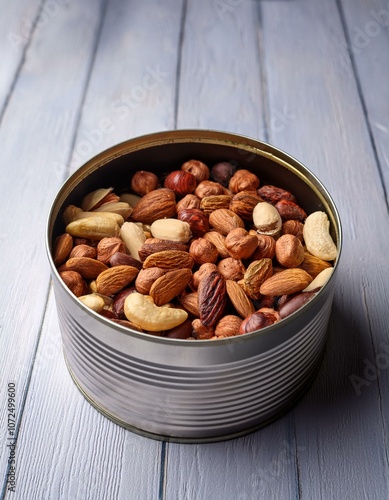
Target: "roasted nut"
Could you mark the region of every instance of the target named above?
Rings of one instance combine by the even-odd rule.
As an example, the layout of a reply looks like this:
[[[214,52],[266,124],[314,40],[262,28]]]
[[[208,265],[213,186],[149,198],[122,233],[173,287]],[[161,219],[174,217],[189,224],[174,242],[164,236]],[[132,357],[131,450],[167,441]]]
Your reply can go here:
[[[299,267],[306,271],[314,278],[325,269],[332,267],[330,263],[313,255],[309,252],[305,252],[303,261]]]
[[[242,320],[240,317],[233,315],[226,315],[217,322],[214,333],[216,337],[222,338],[234,336],[239,335],[239,330]]]
[[[178,300],[181,306],[188,312],[194,316],[198,317],[199,315],[198,296],[197,290],[196,292],[186,293],[184,292],[178,296]]]
[[[203,238],[199,238],[193,240],[189,248],[189,253],[193,258],[196,263],[200,265],[206,263],[215,263],[218,257],[218,252],[216,246],[211,242]]]
[[[230,180],[228,186],[230,190],[234,193],[238,193],[240,191],[255,191],[258,189],[260,182],[258,177],[254,174],[248,170],[244,169],[239,169],[241,170],[237,170]]]
[[[200,207],[200,200],[196,195],[192,194],[186,194],[182,199],[178,201],[176,206],[177,210],[178,215],[179,214],[181,210],[188,209],[199,209]]]
[[[172,190],[165,188],[161,188],[151,191],[145,195],[144,195],[135,207],[132,213],[132,219],[145,224],[151,224],[157,220],[169,217],[174,217],[176,214],[176,200],[174,192]]]
[[[267,312],[261,312],[257,311],[255,313],[243,320],[240,326],[239,333],[240,334],[250,333],[271,325],[277,322],[277,318],[274,314]]]
[[[294,219],[292,220],[298,220],[302,222],[306,219],[307,215],[305,211],[298,205],[294,202],[289,200],[282,199],[276,203],[275,207],[279,213],[283,221]]]
[[[88,279],[94,279],[102,272],[108,269],[106,265],[99,261],[98,260],[86,257],[75,257],[67,260],[63,267],[63,270],[75,271],[79,273],[83,278]]]
[[[259,202],[255,207],[253,211],[253,221],[258,233],[268,235],[273,237],[279,234],[282,226],[282,221],[281,217],[279,213],[274,206],[269,203],[265,202]]]
[[[181,169],[184,171],[188,172],[193,175],[198,183],[204,180],[209,180],[210,172],[208,166],[204,163],[198,160],[194,160],[192,159],[182,164]]]
[[[164,187],[172,190],[177,196],[181,197],[194,192],[197,185],[197,181],[195,176],[188,172],[183,170],[177,170],[170,173],[165,179],[164,183]]]
[[[166,250],[151,254],[144,260],[143,264],[143,268],[146,269],[150,267],[159,267],[166,270],[169,270],[185,268],[192,269],[194,264],[194,259],[188,252],[176,250]]]
[[[79,273],[75,271],[60,271],[59,274],[65,284],[73,294],[77,297],[81,296],[87,293],[87,284]]]
[[[136,259],[140,260],[139,254],[139,250],[142,246],[145,241],[146,241],[146,237],[142,229],[133,222],[125,222],[120,230],[120,236],[124,243],[126,248],[131,256]]]
[[[151,224],[150,229],[153,237],[158,238],[164,240],[186,243],[192,238],[191,227],[187,222],[181,220],[169,218],[157,220]]]
[[[114,220],[104,216],[97,215],[94,217],[90,217],[77,220],[69,223],[66,227],[66,232],[75,237],[79,237],[94,240],[100,240],[105,237],[109,237],[118,236],[120,232],[120,227]]]
[[[228,187],[230,180],[236,171],[236,166],[230,162],[219,162],[212,167],[210,174],[213,180],[218,183],[225,187]]]
[[[188,250],[188,246],[183,243],[170,241],[166,240],[162,240],[158,238],[148,238],[138,251],[141,261],[144,261],[148,256],[158,252],[170,250],[177,250],[185,252],[189,251]]]
[[[225,239],[225,245],[231,257],[238,259],[248,259],[253,253],[257,246],[257,241],[258,241],[256,236],[248,233],[244,228],[236,228],[229,232]]]
[[[69,255],[69,258],[80,257],[88,257],[94,259],[96,259],[97,255],[97,251],[96,248],[86,244],[79,244],[75,246],[74,246],[72,250]]]
[[[97,253],[97,259],[107,265],[109,263],[111,256],[117,252],[125,252],[125,246],[121,238],[117,237],[109,237],[101,239],[96,247]]]
[[[212,325],[204,325],[201,321],[201,320],[197,318],[192,321],[192,329],[194,337],[199,340],[204,340],[211,339],[214,335],[214,326]]]
[[[200,203],[200,207],[204,214],[208,216],[214,211],[218,209],[229,209],[230,203],[232,198],[231,195],[225,194],[215,195],[206,196],[202,198]]]
[[[261,287],[263,283],[271,277],[273,273],[273,268],[271,259],[263,258],[263,259],[256,261],[251,262],[246,271],[242,279],[239,283],[241,284],[243,289],[250,298],[255,300],[259,299],[260,295],[271,295],[260,292]]]
[[[282,319],[290,315],[299,309],[313,298],[317,294],[312,292],[302,292],[294,296],[285,302],[279,307],[278,311],[281,319]]]
[[[182,309],[163,306],[157,306],[149,295],[143,295],[139,293],[132,293],[127,296],[124,303],[124,313],[128,320],[143,329],[153,332],[158,332],[171,329],[183,323],[188,317],[188,313]]]
[[[140,293],[147,295],[149,294],[152,284],[159,278],[164,275],[166,271],[160,268],[156,267],[152,267],[147,269],[141,269],[138,274],[136,278],[135,283],[136,290]]]
[[[264,281],[260,288],[260,293],[263,295],[274,295],[279,296],[284,295],[289,295],[301,291],[308,286],[312,279],[312,278],[305,270],[298,268],[293,268],[284,270],[275,274]]]
[[[337,256],[337,248],[330,234],[330,223],[327,214],[321,211],[316,211],[309,215],[306,219],[303,230],[304,240],[308,251],[313,255],[325,261],[333,261]]]
[[[118,201],[115,194],[113,200],[111,195],[114,188],[110,187],[111,188],[100,188],[91,192],[82,199],[81,206],[82,211],[91,211],[97,208],[102,204],[108,201]]]
[[[318,274],[313,280],[303,291],[304,292],[310,292],[319,288],[323,287],[327,282],[331,276],[333,272],[334,268],[330,266],[330,268],[325,269]]]
[[[113,301],[112,307],[113,311],[118,318],[121,319],[126,319],[126,317],[124,313],[124,303],[126,298],[130,293],[134,293],[137,291],[135,287],[131,286],[133,287],[126,288],[119,292],[115,297]]]
[[[282,234],[292,234],[297,237],[300,241],[303,241],[303,230],[304,224],[297,220],[291,219],[284,222],[283,222],[281,230]]]
[[[271,236],[260,234],[253,230],[250,230],[250,234],[255,234],[257,238],[257,246],[255,251],[252,256],[251,256],[253,260],[259,260],[263,258],[268,258],[273,259],[275,256],[275,248],[276,240]]]
[[[226,286],[227,294],[232,304],[239,315],[243,318],[245,318],[255,312],[254,306],[252,302],[242,288],[236,281],[230,280],[226,280]]]
[[[53,247],[53,260],[55,265],[58,266],[64,263],[68,257],[73,247],[73,239],[71,235],[67,233],[65,233],[56,238]]]
[[[189,284],[192,290],[197,290],[198,286],[200,282],[205,276],[206,275],[211,272],[217,270],[217,266],[213,263],[207,263],[201,264],[198,270],[194,273],[193,274],[192,278]]]
[[[165,332],[164,332],[163,336],[168,338],[183,339],[187,339],[192,336],[193,331],[192,326],[192,322],[189,318],[181,324]]]
[[[198,288],[198,297],[199,317],[203,325],[208,326],[214,326],[222,316],[226,305],[226,287],[225,280],[221,273],[217,271],[213,271],[205,276],[200,282]]]
[[[271,185],[265,185],[257,190],[258,195],[265,201],[274,205],[279,201],[283,199],[291,201],[296,202],[296,199],[294,195],[288,191],[278,187]]]
[[[209,229],[209,221],[202,210],[194,208],[190,209],[183,209],[178,212],[178,220],[188,223],[190,227],[191,234],[195,237],[199,237],[204,235]]]
[[[152,191],[156,189],[159,185],[159,181],[158,176],[151,172],[142,170],[136,172],[131,179],[131,188],[137,195],[143,196]]]
[[[242,219],[238,215],[232,211],[228,209],[219,209],[212,212],[209,217],[209,221],[211,226],[217,230],[223,235],[227,235],[232,229],[239,227],[244,228],[244,223]]]
[[[149,295],[153,298],[155,305],[160,306],[168,303],[172,300],[179,294],[184,291],[192,277],[192,273],[190,269],[186,268],[170,271],[155,280],[153,284],[151,285]]]
[[[112,267],[120,265],[127,265],[135,267],[140,270],[141,268],[142,270],[142,264],[139,260],[134,258],[127,254],[122,252],[115,252],[110,258],[109,263]]]
[[[218,183],[212,181],[206,180],[199,182],[194,192],[195,195],[200,199],[204,198],[206,196],[223,195],[224,191],[223,186]]]
[[[253,215],[253,210],[257,204],[263,201],[260,196],[256,195],[256,191],[241,191],[234,195],[230,202],[229,209],[233,211],[238,215],[245,221],[252,221]]]
[[[229,257],[229,254],[227,249],[225,245],[225,236],[221,235],[219,232],[215,231],[211,231],[204,234],[203,238],[211,242],[216,246],[220,258],[225,258]]]
[[[304,249],[302,244],[300,240],[295,236],[291,234],[285,234],[280,237],[276,242],[275,249],[275,253],[277,261],[284,267],[289,268],[297,267],[303,262],[304,258]]]
[[[124,266],[117,266],[107,269],[99,274],[96,279],[97,292],[104,295],[110,296],[120,291],[127,286],[134,280],[137,275],[139,271],[137,268],[130,266],[122,265]]]
[[[230,279],[236,281],[238,281],[242,279],[246,270],[243,264],[240,260],[231,257],[226,258],[221,260],[217,263],[217,268],[219,272],[223,275],[226,280]]]

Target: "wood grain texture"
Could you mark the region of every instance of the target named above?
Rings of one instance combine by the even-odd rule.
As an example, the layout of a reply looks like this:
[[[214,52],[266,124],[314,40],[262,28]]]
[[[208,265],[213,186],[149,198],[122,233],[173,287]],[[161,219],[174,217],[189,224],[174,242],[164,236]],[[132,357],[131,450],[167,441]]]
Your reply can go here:
[[[23,406],[47,300],[47,293],[49,285],[49,270],[45,252],[45,223],[51,202],[63,179],[64,171],[56,168],[56,161],[66,162],[88,69],[88,59],[83,52],[91,53],[100,13],[99,3],[93,11],[88,6],[76,5],[61,10],[45,24],[36,28],[26,59],[4,116],[0,132],[1,154],[0,165],[2,194],[0,199],[2,223],[0,239],[1,253],[1,273],[3,285],[0,290],[0,301],[2,305],[0,347],[0,365],[2,385],[0,395],[0,429],[5,429],[7,419],[5,382],[16,382],[18,399],[17,410],[18,419]],[[2,446],[0,450],[0,460],[2,475],[6,467],[6,449]],[[70,31],[73,36],[65,37]]]
[[[374,483],[372,498],[388,497],[387,426],[387,370],[380,370],[379,376],[365,372],[366,363],[375,363],[376,354],[382,353],[382,344],[388,342],[388,329],[384,322],[388,293],[388,272],[385,253],[378,250],[388,247],[389,231],[385,199],[366,123],[350,61],[341,59],[346,55],[338,49],[346,41],[335,2],[312,2],[267,2],[262,4],[264,31],[264,50],[267,62],[270,111],[282,102],[289,106],[296,117],[291,127],[281,130],[270,138],[276,145],[292,153],[316,173],[329,189],[339,209],[344,228],[344,246],[326,356],[318,377],[305,398],[295,409],[297,445],[306,449],[299,462],[299,476],[301,480],[301,496],[308,498],[363,498],[366,485]],[[350,379],[355,375],[362,376],[366,383],[358,395]],[[282,73],[270,64],[276,54],[282,54]],[[272,35],[282,23],[283,27],[276,37]]]

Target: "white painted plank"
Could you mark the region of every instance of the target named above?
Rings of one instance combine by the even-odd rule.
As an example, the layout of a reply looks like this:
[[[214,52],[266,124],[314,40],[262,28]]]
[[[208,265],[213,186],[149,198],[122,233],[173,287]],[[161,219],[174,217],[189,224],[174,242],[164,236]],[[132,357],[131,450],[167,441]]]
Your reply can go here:
[[[135,136],[174,128],[174,105],[176,78],[177,50],[179,39],[182,0],[147,0],[140,2],[131,2],[118,1],[110,2],[106,25],[98,49],[98,58],[94,67],[88,93],[86,97],[82,119],[71,162],[72,172],[94,155],[106,148]]]
[[[264,47],[268,80],[270,111],[281,104],[289,107],[295,116],[292,126],[274,136],[276,145],[293,154],[315,172],[328,188],[338,206],[343,223],[345,238],[329,341],[322,369],[308,394],[295,409],[297,444],[306,449],[299,462],[299,476],[301,480],[301,497],[306,498],[382,498],[388,497],[387,424],[388,397],[387,370],[382,370],[380,376],[371,378],[358,397],[350,381],[352,374],[363,375],[366,359],[374,364],[376,355],[382,352],[381,343],[387,343],[388,327],[387,306],[389,295],[389,277],[385,253],[378,250],[387,248],[389,243],[388,215],[383,191],[355,81],[347,55],[338,48],[345,44],[344,34],[335,2],[305,1],[285,2],[263,2]],[[274,64],[281,53],[282,64]],[[381,102],[384,96],[376,95],[377,102]]]
[[[340,4],[346,25],[348,48],[354,61],[366,110],[370,128],[377,154],[386,188],[386,195],[389,204],[389,87],[389,2],[385,0],[360,0],[354,1],[342,0]]]
[[[2,2],[1,6],[0,25],[0,45],[1,49],[0,60],[0,118],[1,116],[8,96],[10,95],[19,70],[23,62],[24,55],[31,38],[37,18],[39,14],[40,0],[15,0],[12,2]]]
[[[1,151],[0,166],[1,189],[0,208],[2,222],[0,240],[2,285],[0,289],[1,316],[0,355],[0,366],[2,386],[0,392],[0,411],[1,445],[6,437],[6,382],[16,382],[19,400],[17,409],[19,417],[44,313],[49,283],[49,272],[44,243],[45,239],[44,228],[50,204],[63,179],[64,171],[53,167],[56,159],[67,159],[88,69],[88,56],[91,52],[99,19],[99,2],[93,10],[87,5],[75,3],[61,9],[51,21],[36,28],[29,52],[3,118],[0,134]],[[7,450],[2,445],[0,451],[0,472],[3,479],[7,458]],[[71,37],[66,37],[64,33],[71,33]]]
[[[160,484],[161,443],[138,436],[122,429],[97,413],[80,395],[63,365],[62,354],[57,344],[51,346],[53,329],[58,335],[54,306],[50,299],[46,319],[34,369],[19,440],[19,487],[25,495],[34,485],[36,498],[44,489],[48,498],[104,499],[157,498]],[[80,146],[85,146],[85,157],[74,155],[71,170],[97,152],[132,135],[173,126],[175,70],[177,61],[176,48],[180,26],[180,10],[175,9],[177,2],[144,3],[141,9],[138,2],[115,1],[108,4],[75,142],[75,154]],[[169,82],[162,81],[147,91],[147,97],[131,111],[131,119],[122,119],[115,107],[115,100],[121,98],[123,92],[132,93],[147,74],[148,68],[152,71],[160,69],[169,74]],[[111,124],[111,132],[98,134],[99,127],[102,122]],[[66,416],[59,421],[53,420],[54,416],[63,413],[66,407]],[[41,370],[40,358],[48,365]],[[47,428],[51,428],[52,436],[47,438]],[[70,449],[63,448],[63,443],[69,443]],[[36,401],[40,401],[41,411],[37,407]],[[47,475],[51,485],[47,489]],[[58,163],[61,170],[66,166]],[[49,357],[44,354],[53,351]],[[42,452],[48,448],[50,453]]]
[[[260,33],[258,4],[254,2],[209,2],[205,1],[188,1],[187,17],[184,31],[179,96],[178,128],[202,127],[230,131],[265,139],[268,133],[262,105],[264,99],[261,78],[261,62],[259,56]],[[285,499],[294,498],[298,489],[293,415],[289,414],[275,423],[257,432],[239,439],[214,444],[184,445],[169,443],[167,451],[167,479],[165,485],[166,499],[194,500],[200,498],[249,500],[253,498],[270,498]]]

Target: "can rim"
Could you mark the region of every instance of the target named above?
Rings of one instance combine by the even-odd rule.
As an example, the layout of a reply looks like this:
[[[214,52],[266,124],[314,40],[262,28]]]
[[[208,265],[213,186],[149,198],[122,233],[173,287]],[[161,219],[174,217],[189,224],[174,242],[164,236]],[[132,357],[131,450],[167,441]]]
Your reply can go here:
[[[194,340],[160,337],[125,327],[106,318],[87,307],[72,294],[59,275],[51,254],[51,241],[53,225],[58,215],[58,208],[80,181],[114,159],[129,153],[139,150],[162,145],[187,142],[224,145],[247,151],[267,158],[279,164],[290,171],[308,185],[308,186],[322,202],[330,219],[336,235],[338,254],[334,263],[334,271],[327,282],[310,301],[289,316],[281,320],[284,326],[291,322],[306,311],[313,307],[323,292],[333,280],[342,253],[343,239],[342,226],[338,210],[331,196],[326,188],[316,175],[307,167],[294,157],[277,147],[252,137],[239,134],[211,129],[177,129],[141,135],[116,144],[95,155],[82,165],[62,183],[52,203],[47,217],[45,246],[52,273],[54,273],[63,288],[77,306],[82,308],[85,312],[110,327],[130,337],[134,336],[152,342],[174,344],[180,344],[185,343],[186,347],[197,346],[222,345],[235,344],[257,336],[264,336],[278,327],[278,323],[242,335],[217,339]]]

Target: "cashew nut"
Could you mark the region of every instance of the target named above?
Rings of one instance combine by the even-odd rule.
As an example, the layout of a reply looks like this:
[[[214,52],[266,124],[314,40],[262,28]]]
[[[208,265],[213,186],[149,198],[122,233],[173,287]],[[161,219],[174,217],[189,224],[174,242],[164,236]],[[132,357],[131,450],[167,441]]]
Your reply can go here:
[[[127,296],[124,303],[124,313],[128,320],[138,326],[145,330],[152,331],[159,331],[168,330],[181,324],[188,318],[188,313],[182,309],[178,309],[164,306],[156,306],[151,296],[138,293],[132,293]]]
[[[143,229],[136,224],[132,222],[125,222],[122,226],[120,230],[120,236],[124,243],[131,256],[136,259],[140,260],[139,254],[138,252],[140,248],[146,240],[146,236],[144,233]]]
[[[172,241],[186,243],[191,239],[192,235],[190,226],[187,222],[176,219],[170,218],[166,218],[164,219],[160,219],[153,222],[150,227],[151,232],[153,237]]]
[[[329,232],[330,226],[330,222],[326,213],[322,211],[315,211],[306,218],[303,229],[303,237],[308,251],[313,255],[327,261],[331,261],[335,259],[337,255],[337,248]]]
[[[325,285],[331,276],[334,269],[333,267],[329,267],[320,272],[314,279],[303,291],[304,292],[310,292],[316,289]]]
[[[100,295],[93,293],[85,295],[79,297],[79,300],[84,303],[87,307],[98,313],[102,311],[105,305],[105,301],[104,300]]]

